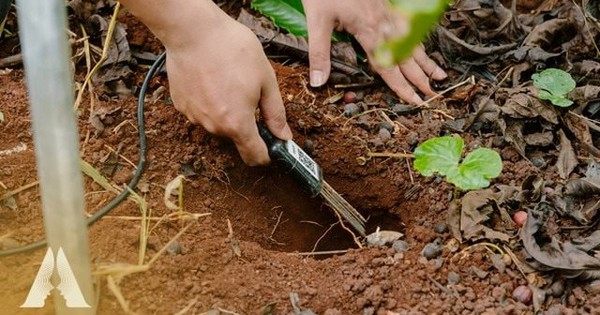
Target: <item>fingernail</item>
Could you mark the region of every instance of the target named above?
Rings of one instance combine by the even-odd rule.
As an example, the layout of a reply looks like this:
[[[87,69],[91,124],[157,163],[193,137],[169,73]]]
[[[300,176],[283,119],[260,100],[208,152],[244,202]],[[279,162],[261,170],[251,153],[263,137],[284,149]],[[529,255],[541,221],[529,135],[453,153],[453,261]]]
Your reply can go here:
[[[441,80],[446,79],[448,75],[446,73],[442,68],[438,67],[437,68],[435,71],[435,77],[439,78]]]
[[[322,71],[318,70],[314,70],[310,72],[310,85],[313,87],[318,87],[324,84],[325,82],[324,74]]]
[[[286,124],[283,129],[282,131],[282,135],[285,141],[286,140],[292,139],[293,135],[291,130],[288,124]]]
[[[412,98],[413,99],[413,103],[415,104],[419,104],[423,102],[422,98],[417,94],[415,93]]]

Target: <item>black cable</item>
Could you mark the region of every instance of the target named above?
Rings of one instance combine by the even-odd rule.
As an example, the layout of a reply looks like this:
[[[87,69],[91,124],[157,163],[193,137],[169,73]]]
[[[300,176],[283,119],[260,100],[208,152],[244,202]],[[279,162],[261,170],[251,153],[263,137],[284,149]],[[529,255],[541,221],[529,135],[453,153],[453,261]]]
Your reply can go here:
[[[139,146],[139,159],[136,171],[125,189],[105,206],[88,218],[87,225],[90,226],[107,214],[129,196],[131,190],[135,189],[143,173],[146,163],[146,158],[147,150],[144,119],[144,97],[150,81],[163,65],[166,57],[166,53],[162,53],[151,66],[143,82],[138,95],[137,117]],[[0,257],[23,253],[39,249],[47,245],[47,241],[45,239],[33,243],[15,248],[0,251]]]

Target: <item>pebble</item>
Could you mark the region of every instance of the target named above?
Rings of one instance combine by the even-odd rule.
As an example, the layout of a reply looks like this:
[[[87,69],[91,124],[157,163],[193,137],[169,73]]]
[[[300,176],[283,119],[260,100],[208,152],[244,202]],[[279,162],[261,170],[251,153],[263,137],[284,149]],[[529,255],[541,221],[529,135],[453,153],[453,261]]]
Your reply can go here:
[[[168,254],[173,255],[177,255],[182,253],[182,248],[179,242],[175,240],[168,246],[166,250]]]
[[[349,103],[345,105],[344,108],[343,112],[346,117],[351,117],[356,115],[360,113],[360,109],[358,105],[355,103]]]
[[[434,228],[434,231],[439,234],[442,234],[447,232],[448,230],[448,225],[445,223],[447,222],[438,222]]]
[[[397,240],[392,243],[392,247],[396,252],[397,253],[403,253],[409,250],[410,248],[410,246],[406,241],[402,240]]]
[[[378,134],[378,136],[383,143],[384,141],[384,143],[390,140],[391,138],[391,134],[389,130],[384,128],[380,128]]]
[[[422,256],[428,259],[432,259],[435,258],[441,254],[443,248],[437,239],[435,242],[429,243],[425,246],[421,252]]]
[[[512,295],[515,300],[524,304],[528,304],[532,300],[533,292],[528,286],[522,285],[514,289]]]
[[[344,103],[355,103],[357,100],[357,96],[355,92],[349,91],[344,94],[343,99]]]
[[[402,233],[396,231],[384,230],[378,230],[366,236],[366,244],[373,246],[379,246],[381,247],[394,242],[404,236]]]
[[[558,281],[554,281],[550,287],[548,289],[547,294],[548,294],[554,297],[561,297],[564,292],[564,284],[562,280],[556,280]]]
[[[538,156],[536,156],[531,158],[531,163],[536,167],[540,169],[541,169],[545,168],[547,164],[543,158]]]
[[[455,272],[451,271],[448,274],[447,279],[448,277],[448,284],[454,285],[459,283],[461,280],[461,278],[459,274]]]
[[[312,140],[308,139],[307,138],[304,142],[303,148],[305,152],[309,155],[312,155],[314,151],[314,144]]]
[[[378,125],[380,129],[387,129],[390,133],[394,131],[394,126],[390,123],[387,121],[381,121]]]

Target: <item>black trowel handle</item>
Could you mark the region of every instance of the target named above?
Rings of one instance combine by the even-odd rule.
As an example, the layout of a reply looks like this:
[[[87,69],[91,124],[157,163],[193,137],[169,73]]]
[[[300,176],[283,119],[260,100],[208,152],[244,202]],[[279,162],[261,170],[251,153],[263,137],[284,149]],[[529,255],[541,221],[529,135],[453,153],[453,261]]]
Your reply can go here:
[[[321,169],[315,161],[307,154],[292,140],[284,141],[275,137],[263,124],[259,123],[258,127],[260,135],[267,145],[270,158],[276,163],[290,173],[304,186],[309,189],[313,196],[317,195],[321,192],[322,178]]]

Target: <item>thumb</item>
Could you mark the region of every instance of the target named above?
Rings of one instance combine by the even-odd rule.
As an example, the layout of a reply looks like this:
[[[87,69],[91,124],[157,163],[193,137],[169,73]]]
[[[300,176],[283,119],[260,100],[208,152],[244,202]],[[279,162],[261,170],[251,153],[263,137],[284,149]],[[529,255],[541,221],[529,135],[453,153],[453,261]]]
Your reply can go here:
[[[311,87],[318,87],[325,84],[330,74],[330,60],[331,38],[334,26],[332,19],[327,19],[325,15],[319,14],[307,14],[308,41],[309,45],[310,82]]]

